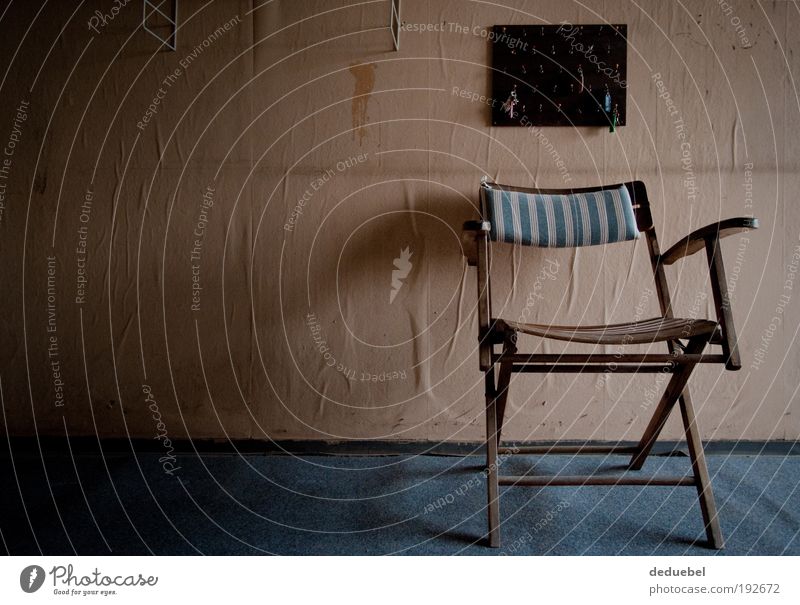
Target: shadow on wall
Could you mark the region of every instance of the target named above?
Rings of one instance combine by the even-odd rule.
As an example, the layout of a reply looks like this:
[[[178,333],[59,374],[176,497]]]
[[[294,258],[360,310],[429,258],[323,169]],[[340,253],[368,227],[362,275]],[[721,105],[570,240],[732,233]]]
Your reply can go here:
[[[465,260],[461,251],[461,224],[477,215],[464,196],[440,187],[435,195],[413,191],[386,194],[380,197],[381,211],[365,212],[374,202],[355,200],[353,211],[342,211],[316,227],[316,238],[309,237],[307,247],[291,261],[294,270],[283,271],[281,310],[287,331],[287,345],[299,363],[293,372],[302,372],[318,392],[352,396],[354,405],[386,404],[426,395],[439,372],[436,367],[461,364],[464,360],[455,358],[459,351],[452,345],[460,328],[468,327],[475,302],[470,281],[463,282]],[[386,373],[398,375],[390,390],[374,389],[361,392],[355,384],[362,378]],[[258,322],[259,338],[263,343],[268,336],[267,323]],[[275,293],[263,291],[265,298]],[[465,282],[470,291],[464,294]]]

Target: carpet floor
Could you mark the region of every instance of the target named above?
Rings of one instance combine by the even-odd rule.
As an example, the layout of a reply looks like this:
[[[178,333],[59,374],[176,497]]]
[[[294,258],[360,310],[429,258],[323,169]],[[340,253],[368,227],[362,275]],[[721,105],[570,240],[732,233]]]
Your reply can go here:
[[[0,536],[3,550],[11,555],[268,554],[299,555],[464,555],[800,555],[800,456],[708,456],[726,544],[724,551],[706,549],[697,495],[693,487],[501,487],[502,549],[489,549],[481,540],[485,527],[485,484],[481,456],[336,456],[182,455],[162,465],[157,454],[120,455],[34,456],[30,454],[0,457]],[[597,456],[519,456],[504,460],[501,474],[585,474],[599,469],[621,474],[626,458]],[[687,457],[674,456],[650,457],[642,473],[680,475],[691,472]]]

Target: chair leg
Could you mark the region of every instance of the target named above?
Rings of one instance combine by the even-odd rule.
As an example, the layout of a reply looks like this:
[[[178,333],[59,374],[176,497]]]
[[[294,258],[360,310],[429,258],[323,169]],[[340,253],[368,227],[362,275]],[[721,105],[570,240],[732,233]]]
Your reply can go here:
[[[675,404],[681,396],[696,363],[683,363],[675,370],[645,431],[629,464],[630,470],[640,470],[665,424]],[[693,354],[700,353],[706,345],[707,338],[690,340],[686,350],[686,354]]]
[[[503,427],[505,410],[509,394],[509,388],[512,371],[512,362],[501,362],[499,373],[497,389],[498,392],[496,405],[497,427],[497,444],[500,445],[502,431]]]
[[[499,503],[499,490],[497,460],[498,446],[497,423],[497,398],[498,394],[495,388],[495,373],[494,368],[490,368],[485,374],[486,414],[486,472],[488,503],[487,507],[488,517],[488,541],[490,547],[499,548],[500,544]]]
[[[724,549],[724,541],[721,530],[711,483],[707,467],[703,448],[690,394],[687,387],[680,398],[680,406],[693,472],[695,478],[702,515],[708,540],[711,547],[715,549]]]

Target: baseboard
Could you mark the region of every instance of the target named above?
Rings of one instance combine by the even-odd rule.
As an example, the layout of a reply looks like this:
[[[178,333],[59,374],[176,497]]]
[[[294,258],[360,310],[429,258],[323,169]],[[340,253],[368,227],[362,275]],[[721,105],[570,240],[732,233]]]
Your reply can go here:
[[[481,442],[384,441],[362,440],[340,441],[302,440],[271,441],[261,440],[242,440],[186,439],[173,441],[171,445],[177,455],[210,454],[229,455],[349,455],[356,456],[423,455],[459,456],[484,454]],[[1,449],[0,456],[33,454],[56,455],[123,455],[133,453],[164,452],[164,442],[154,439],[141,439],[78,437],[69,438],[48,436],[44,437],[11,437]],[[717,440],[704,443],[708,455],[757,455],[790,456],[800,455],[800,441]],[[657,443],[653,450],[653,456],[688,456],[685,442],[664,440]],[[558,445],[635,445],[635,442],[577,441],[559,441]],[[527,441],[523,442],[504,442],[503,446],[556,445],[554,441]]]

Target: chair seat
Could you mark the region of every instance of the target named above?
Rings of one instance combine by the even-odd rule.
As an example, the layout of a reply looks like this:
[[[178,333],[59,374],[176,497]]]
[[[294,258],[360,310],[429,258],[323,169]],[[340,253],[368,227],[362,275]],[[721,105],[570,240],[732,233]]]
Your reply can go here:
[[[716,322],[703,319],[690,319],[658,317],[641,321],[604,325],[578,326],[563,326],[522,323],[504,320],[496,320],[495,329],[501,332],[518,332],[557,340],[605,345],[616,344],[639,344],[689,338],[704,334],[713,334],[719,326]]]

